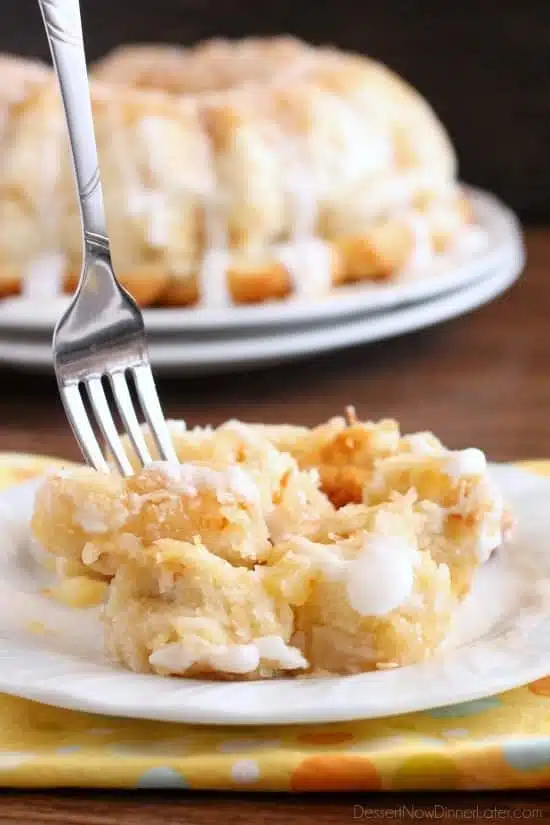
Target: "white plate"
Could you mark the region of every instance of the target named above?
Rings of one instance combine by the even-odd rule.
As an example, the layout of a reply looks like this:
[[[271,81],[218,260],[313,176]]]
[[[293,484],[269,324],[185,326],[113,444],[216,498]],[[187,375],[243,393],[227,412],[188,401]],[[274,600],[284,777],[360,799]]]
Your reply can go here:
[[[522,237],[518,222],[513,213],[493,196],[475,189],[468,189],[476,220],[487,234],[487,246],[477,250],[463,250],[450,258],[443,257],[420,277],[386,285],[362,284],[340,288],[315,301],[294,299],[253,306],[234,306],[222,309],[150,309],[145,311],[145,321],[149,332],[154,335],[185,331],[193,332],[258,327],[275,327],[291,324],[310,324],[398,307],[405,304],[429,299],[474,282],[522,247]],[[0,332],[11,330],[16,331],[51,332],[57,319],[68,304],[68,298],[60,298],[48,302],[17,298],[4,300],[0,305]]]
[[[379,341],[433,325],[464,314],[492,300],[511,286],[523,269],[523,256],[520,248],[500,269],[467,287],[424,303],[415,304],[387,312],[299,330],[280,330],[269,335],[242,335],[225,339],[222,333],[217,339],[205,340],[190,336],[181,339],[151,340],[149,350],[155,371],[182,374],[217,373],[251,369],[280,363],[355,345]],[[51,346],[49,341],[26,340],[21,335],[0,338],[0,361],[23,368],[42,371],[51,369]]]
[[[315,723],[387,716],[482,698],[544,676],[550,672],[550,555],[548,551],[550,481],[510,467],[494,467],[495,476],[520,523],[514,541],[500,550],[478,574],[473,591],[459,610],[454,632],[445,649],[424,664],[348,677],[229,683],[165,678],[152,675],[136,675],[108,663],[102,655],[102,629],[96,610],[75,611],[52,602],[40,593],[41,575],[35,556],[28,550],[28,531],[25,527],[31,512],[35,483],[14,488],[0,496],[0,524],[4,537],[0,552],[0,691],[66,708],[120,716],[197,723],[231,725],[242,724]],[[47,630],[38,636],[30,627],[32,622],[42,622]]]

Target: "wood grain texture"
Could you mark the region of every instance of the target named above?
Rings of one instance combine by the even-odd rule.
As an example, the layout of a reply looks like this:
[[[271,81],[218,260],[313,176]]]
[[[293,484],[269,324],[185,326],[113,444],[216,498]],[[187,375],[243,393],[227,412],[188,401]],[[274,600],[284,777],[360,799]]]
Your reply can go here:
[[[294,365],[237,376],[161,382],[160,392],[171,417],[186,417],[190,424],[218,423],[231,416],[268,422],[283,421],[312,424],[341,411],[347,403],[355,403],[361,416],[396,416],[407,430],[432,429],[452,446],[479,445],[495,460],[550,456],[550,229],[528,231],[528,265],[524,276],[510,292],[486,308],[432,330],[376,345],[358,348]],[[550,821],[549,790],[538,793],[490,794],[339,795],[302,797],[268,795],[168,793],[113,794],[94,792],[0,793],[0,825],[19,822],[60,825],[114,825],[120,823],[199,825],[238,825],[246,823],[328,825],[347,822],[430,821],[436,810],[441,823],[461,821],[456,811],[469,810],[468,821]],[[4,371],[0,375],[0,450],[39,451],[76,459],[78,454],[64,418],[53,379],[28,377]],[[383,813],[353,819],[354,806],[402,812],[395,816]],[[496,808],[508,812],[499,816],[480,815]],[[414,819],[399,805],[416,806]]]
[[[511,290],[495,302],[463,318],[395,340],[355,348],[290,365],[254,372],[212,377],[160,380],[160,391],[168,416],[186,419],[189,425],[217,424],[233,416],[247,421],[284,422],[312,425],[342,412],[346,404],[355,404],[362,418],[397,417],[405,430],[433,429],[453,448],[475,443],[496,460],[511,460],[550,455],[550,230],[534,229],[527,232],[528,264],[524,275]],[[64,417],[53,377],[24,375],[6,371],[1,377],[0,410],[0,449],[54,453],[70,459],[79,454]]]
[[[527,218],[550,218],[550,165],[547,160],[550,138],[550,4],[544,0],[445,0],[422,0],[422,4],[407,0],[344,0],[323,4],[315,0],[262,0],[158,0],[153,4],[146,0],[95,0],[81,3],[87,31],[87,51],[92,59],[123,41],[168,41],[187,45],[205,37],[292,33],[318,43],[330,42],[381,59],[410,80],[435,107],[455,139],[464,179],[498,192]],[[4,0],[0,13],[0,50],[47,57],[47,47],[37,8]],[[22,5],[30,7],[22,14]]]
[[[17,823],[63,825],[168,825],[250,825],[254,823],[273,825],[341,825],[348,822],[375,825],[402,822],[425,822],[433,820],[444,824],[465,821],[510,823],[514,822],[547,823],[550,818],[550,805],[547,792],[454,794],[444,792],[425,794],[357,794],[284,797],[271,794],[246,795],[171,793],[109,794],[104,793],[84,794],[76,792],[52,794],[0,794],[0,824]]]

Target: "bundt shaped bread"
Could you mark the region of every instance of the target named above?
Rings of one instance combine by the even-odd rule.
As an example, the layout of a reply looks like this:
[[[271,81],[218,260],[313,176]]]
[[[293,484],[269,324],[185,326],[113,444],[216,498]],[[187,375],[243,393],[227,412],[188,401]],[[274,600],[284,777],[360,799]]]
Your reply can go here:
[[[307,298],[327,291],[331,286],[362,280],[380,281],[421,272],[437,253],[451,249],[471,219],[468,201],[457,184],[454,152],[442,125],[424,99],[387,68],[368,59],[329,48],[314,48],[289,37],[235,42],[212,41],[188,50],[163,46],[121,47],[91,69],[93,106],[114,264],[121,279],[143,305],[218,305],[257,302],[296,294]],[[31,282],[47,291],[60,272],[66,289],[74,288],[81,260],[79,219],[57,87],[52,73],[33,64],[1,59],[0,73],[15,71],[25,92],[7,114],[0,163],[0,293],[7,294]]]

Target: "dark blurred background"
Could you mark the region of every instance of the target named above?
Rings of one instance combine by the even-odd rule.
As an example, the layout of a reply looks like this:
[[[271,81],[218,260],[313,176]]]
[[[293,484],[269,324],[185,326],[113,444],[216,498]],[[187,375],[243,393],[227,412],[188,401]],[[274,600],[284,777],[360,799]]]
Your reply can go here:
[[[211,36],[241,37],[247,35],[290,33],[317,43],[330,43],[369,55],[384,62],[408,79],[434,106],[453,137],[461,163],[461,178],[497,192],[529,222],[543,222],[550,217],[550,0],[350,0],[269,0],[80,0],[87,32],[88,58],[95,59],[120,42],[161,41],[186,45]],[[0,50],[45,58],[49,54],[35,0],[0,0]]]

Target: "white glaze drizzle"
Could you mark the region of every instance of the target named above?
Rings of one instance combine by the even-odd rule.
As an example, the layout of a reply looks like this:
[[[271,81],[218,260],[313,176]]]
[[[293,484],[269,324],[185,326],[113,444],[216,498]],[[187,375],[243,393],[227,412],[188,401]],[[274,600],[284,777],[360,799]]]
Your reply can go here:
[[[412,541],[403,535],[395,535],[378,532],[365,535],[362,548],[354,558],[346,558],[338,544],[330,545],[317,544],[302,537],[294,537],[294,543],[298,554],[307,557],[312,569],[320,572],[325,580],[342,583],[350,607],[362,616],[384,616],[408,601],[413,591],[414,581],[414,571],[419,559],[419,553]]]
[[[479,226],[471,225],[466,226],[460,226],[454,235],[453,252],[458,255],[472,255],[485,249],[489,242],[489,236],[486,230]]]
[[[109,127],[110,143],[116,158],[116,165],[122,179],[122,186],[127,195],[127,203],[128,213],[131,215],[135,214],[132,208],[132,200],[134,195],[142,192],[143,188],[136,184],[137,170],[135,161],[132,156],[132,149],[127,144],[122,133],[122,124],[120,115],[116,106],[112,101],[105,105],[105,117]]]
[[[228,272],[231,256],[229,248],[229,241],[226,206],[220,189],[214,157],[214,149],[208,134],[203,129],[203,138],[204,160],[206,168],[204,187],[197,194],[203,215],[204,223],[204,247],[198,273],[199,298],[201,306],[208,307],[223,308],[230,306],[232,302],[228,279]]]
[[[406,214],[406,221],[413,234],[413,247],[412,252],[401,274],[405,276],[410,276],[423,275],[433,262],[436,254],[432,238],[432,232],[430,224],[429,217],[417,212],[411,211]]]
[[[183,673],[196,663],[209,667],[215,671],[239,674],[252,673],[264,662],[284,670],[305,669],[309,664],[297,649],[289,645],[279,636],[265,636],[244,644],[213,645],[198,639],[194,646],[183,641],[171,643],[155,651],[150,655],[149,660],[153,666],[162,668],[174,673]]]
[[[483,452],[476,448],[466,448],[466,449],[449,452],[444,462],[443,471],[452,479],[457,480],[463,477],[479,477],[484,476],[487,470],[487,463],[486,458]]]
[[[296,143],[291,150],[282,153],[287,197],[290,202],[290,209],[292,228],[289,242],[275,247],[275,255],[290,275],[294,293],[297,297],[308,298],[315,297],[326,293],[332,288],[331,251],[329,245],[316,234],[319,206],[315,191],[314,181],[305,161],[301,156],[299,141],[296,138]]]
[[[431,433],[427,432],[417,432],[403,437],[403,445],[407,447],[413,454],[423,456],[436,456],[441,454],[442,447],[435,439]]]
[[[145,218],[147,229],[147,242],[154,247],[168,247],[168,233],[169,227],[168,222],[167,195],[160,190],[145,186],[139,179],[138,164],[136,156],[131,147],[132,140],[124,140],[121,117],[115,103],[109,103],[105,109],[109,125],[110,140],[116,156],[117,164],[127,196],[126,203],[127,212],[130,217]],[[159,139],[157,118],[151,117],[139,119],[137,139],[144,143],[151,176],[156,178],[159,171],[158,151],[155,141]]]
[[[163,131],[158,117],[149,116],[140,119],[138,123],[138,137],[142,139],[146,148],[147,158],[152,179],[159,182],[161,188],[134,187],[130,190],[128,198],[128,206],[131,214],[145,217],[148,229],[147,240],[152,247],[161,248],[168,252],[170,245],[170,218],[168,197],[165,188],[167,183],[163,181],[161,152],[158,147],[162,145],[163,137]]]
[[[227,222],[223,205],[214,193],[202,195],[201,200],[205,224],[205,246],[199,270],[199,292],[201,305],[209,307],[223,308],[228,306],[232,303],[228,281],[228,269],[231,257],[228,246]]]
[[[39,223],[43,230],[43,237],[47,244],[43,255],[28,264],[23,271],[21,288],[23,296],[30,299],[53,299],[62,293],[62,284],[65,267],[65,259],[59,250],[60,234],[60,209],[59,200],[56,196],[56,187],[60,172],[60,146],[63,133],[63,122],[60,115],[48,123],[41,151],[40,176],[37,189],[37,215]]]
[[[25,267],[22,282],[22,295],[29,300],[45,300],[57,298],[62,292],[63,277],[66,266],[65,257],[59,253],[53,253],[36,259],[32,261]]]
[[[128,208],[131,215],[145,217],[147,222],[147,241],[151,247],[159,248],[168,248],[169,244],[168,223],[166,205],[166,197],[160,191],[145,189],[132,189],[128,194]]]
[[[345,580],[346,591],[350,606],[362,616],[384,616],[398,608],[410,599],[414,584],[414,568],[418,555],[416,549],[404,536],[372,535],[365,538],[364,546],[358,557],[349,563],[346,571]]]

